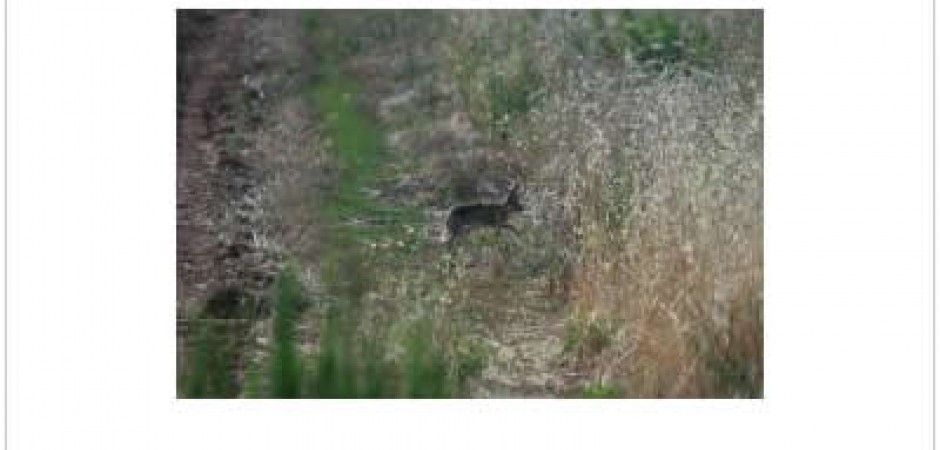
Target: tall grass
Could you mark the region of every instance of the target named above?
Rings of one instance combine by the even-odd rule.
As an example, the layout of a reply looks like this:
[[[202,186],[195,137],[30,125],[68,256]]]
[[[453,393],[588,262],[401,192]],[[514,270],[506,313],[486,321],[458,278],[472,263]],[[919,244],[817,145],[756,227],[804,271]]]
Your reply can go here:
[[[297,330],[297,324],[301,302],[302,288],[294,268],[290,267],[280,273],[275,283],[275,297],[273,327],[273,345],[271,351],[271,393],[273,397],[282,398],[295,398],[300,397],[301,393],[303,371],[301,358],[297,348],[298,335]]]
[[[235,343],[226,329],[204,321],[193,322],[193,335],[190,339],[191,348],[185,353],[188,357],[185,369],[178,383],[181,389],[180,398],[228,398],[236,396],[239,388],[237,383],[234,363],[237,353],[234,347]]]
[[[195,335],[191,340],[194,344],[179,383],[182,398],[231,398],[241,396],[249,398],[449,398],[458,394],[460,384],[468,374],[479,373],[481,361],[477,349],[451,348],[447,336],[435,329],[434,321],[424,314],[414,319],[403,319],[391,326],[377,326],[366,321],[359,309],[350,305],[335,305],[320,322],[315,351],[305,354],[301,349],[302,338],[300,331],[303,306],[310,302],[294,266],[287,266],[276,278],[273,295],[272,341],[260,363],[252,364],[245,370],[245,382],[239,386],[234,360],[237,341],[227,329],[211,322],[197,322]]]
[[[546,82],[546,99],[526,114],[526,121],[515,122],[518,141],[513,150],[524,159],[541,189],[533,209],[549,218],[556,235],[569,238],[546,242],[572,266],[569,297],[574,315],[567,345],[585,368],[623,387],[622,395],[633,397],[758,397],[763,395],[763,154],[761,14],[757,11],[621,14],[617,16],[548,13],[528,19],[536,33],[516,37],[527,41],[512,44],[533,52],[528,59]],[[483,14],[457,17],[459,33],[469,36],[500,33],[501,18]],[[601,58],[617,54],[639,66],[606,64]],[[450,47],[458,55],[475,49],[455,44]],[[696,71],[663,71],[668,68],[699,67]],[[652,61],[658,70],[648,71],[641,67]],[[584,358],[584,352],[601,353],[602,357]]]

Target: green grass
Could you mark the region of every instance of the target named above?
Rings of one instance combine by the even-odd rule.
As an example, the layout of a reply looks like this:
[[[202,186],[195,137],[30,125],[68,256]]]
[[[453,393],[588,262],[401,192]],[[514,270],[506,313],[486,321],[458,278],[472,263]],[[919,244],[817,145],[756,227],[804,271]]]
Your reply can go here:
[[[355,334],[352,324],[343,321],[334,315],[323,322],[321,330],[322,334],[318,352],[312,365],[316,369],[310,374],[312,382],[309,395],[316,398],[353,398],[358,397],[355,363],[357,359],[353,352],[353,345],[351,341]]]
[[[365,280],[349,280],[350,273],[365,278],[367,268],[361,264],[352,264],[348,260],[358,254],[361,261],[371,245],[382,241],[401,243],[371,256],[370,261],[376,265],[404,259],[421,245],[417,235],[407,232],[409,226],[413,226],[423,220],[420,209],[383,203],[369,196],[366,190],[375,189],[388,174],[383,174],[380,169],[391,159],[384,148],[381,130],[356,109],[355,100],[359,88],[354,81],[343,77],[334,67],[324,71],[324,76],[308,89],[308,97],[325,119],[328,133],[332,140],[331,152],[340,171],[335,191],[320,202],[320,212],[327,222],[327,238],[321,255],[324,278],[331,284],[367,284]]]
[[[600,382],[596,383],[588,383],[582,388],[581,397],[587,399],[609,399],[621,397],[621,394],[617,388],[613,386]]]
[[[182,398],[236,398],[240,393],[246,398],[449,398],[456,395],[460,381],[482,369],[485,353],[478,346],[468,345],[458,351],[457,359],[447,352],[447,348],[434,332],[432,320],[425,318],[405,324],[403,336],[395,337],[389,328],[364,334],[367,324],[362,322],[357,308],[347,304],[333,307],[321,323],[318,349],[313,356],[303,356],[298,346],[301,305],[305,304],[305,294],[296,270],[290,265],[277,276],[274,288],[273,342],[262,362],[250,364],[246,369],[244,385],[241,391],[235,382],[232,363],[234,342],[226,329],[209,323],[197,322],[194,349],[179,383]],[[399,344],[403,350],[401,357],[389,358],[387,350]]]
[[[322,79],[308,90],[308,94],[324,117],[330,135],[333,139],[332,147],[334,154],[341,166],[341,178],[338,195],[344,197],[354,193],[353,189],[363,186],[374,178],[382,148],[381,132],[364,118],[355,108],[353,101],[358,92],[358,86],[352,81],[341,76],[335,68],[328,68]]]
[[[249,399],[255,399],[264,398],[265,389],[263,383],[264,374],[263,371],[263,367],[257,364],[253,364],[247,367],[245,373],[245,379],[243,387],[243,397]]]
[[[456,344],[457,366],[457,377],[462,381],[468,378],[481,375],[486,365],[489,354],[489,350],[485,345],[480,342],[467,339],[459,339]]]
[[[179,383],[182,389],[181,398],[230,398],[237,395],[238,389],[235,379],[232,362],[236,354],[233,340],[225,327],[206,321],[194,321],[194,337],[192,341],[194,347],[189,354],[187,364],[188,370],[183,374]]]
[[[715,54],[715,46],[710,34],[702,27],[693,23],[684,23],[672,14],[661,12],[654,13],[625,10],[618,12],[613,23],[605,19],[606,12],[595,10],[591,12],[591,25],[597,40],[597,47],[602,57],[619,59],[627,56],[655,71],[661,71],[667,68],[684,65],[706,66],[713,61]]]
[[[566,353],[574,355],[580,358],[596,355],[611,344],[614,327],[612,322],[594,317],[588,317],[577,312],[567,321],[563,348]]]
[[[298,338],[297,325],[302,293],[302,287],[294,268],[289,267],[280,273],[275,283],[274,326],[274,338],[271,353],[271,378],[270,382],[272,396],[276,398],[297,398],[301,396],[302,376],[302,363],[300,355],[296,347]]]
[[[430,318],[400,323],[405,335],[394,335],[392,325],[366,321],[362,302],[377,282],[375,275],[398,271],[405,260],[412,260],[422,243],[414,225],[423,218],[419,209],[385,203],[368,195],[367,191],[378,188],[400,168],[391,164],[391,157],[384,146],[382,130],[357,109],[356,101],[361,89],[354,79],[344,76],[336,62],[347,55],[348,48],[329,44],[341,39],[341,35],[327,26],[328,22],[311,13],[305,19],[308,31],[321,48],[317,57],[321,67],[320,75],[305,89],[305,96],[322,119],[331,142],[330,154],[339,173],[335,188],[317,202],[318,212],[323,216],[326,233],[320,255],[320,273],[328,306],[318,327],[317,349],[312,356],[302,356],[299,350],[300,305],[306,304],[305,293],[295,270],[288,266],[278,277],[275,284],[274,340],[264,369],[255,368],[245,382],[251,397],[300,398],[373,398],[406,397],[431,398],[452,397],[457,391],[460,371],[475,371],[479,363],[468,356],[463,368],[458,367],[443,341],[437,339]],[[268,373],[267,380],[262,380],[258,373]]]
[[[456,390],[456,380],[448,367],[448,360],[439,347],[435,345],[432,324],[426,320],[421,320],[412,325],[406,338],[405,344],[406,354],[403,364],[403,380],[405,396],[412,398],[445,398],[452,397]]]
[[[325,220],[326,236],[321,255],[322,274],[329,290],[339,293],[350,302],[356,302],[371,281],[368,275],[371,266],[383,266],[408,259],[422,245],[418,235],[412,232],[424,219],[420,208],[385,203],[369,194],[397,176],[402,169],[393,163],[393,155],[389,155],[384,142],[383,131],[357,108],[356,100],[361,94],[358,82],[341,71],[337,62],[348,55],[349,48],[338,44],[343,37],[314,11],[305,17],[308,33],[319,46],[317,57],[320,64],[320,75],[311,81],[305,92],[307,99],[323,120],[331,142],[329,151],[339,174],[335,188],[318,202],[318,212]],[[384,244],[382,251],[373,251],[380,244]],[[350,279],[350,274],[357,274],[355,279]]]
[[[394,341],[391,336],[364,336],[360,331],[361,324],[357,323],[354,315],[339,312],[324,320],[319,351],[311,364],[314,369],[309,375],[307,396],[317,398],[449,398],[455,394],[458,381],[456,374],[450,369],[450,360],[434,339],[428,320],[420,320],[410,325],[403,343],[404,355],[398,359],[386,358],[386,345]]]
[[[381,130],[356,109],[355,100],[360,90],[355,81],[343,76],[327,58],[322,77],[307,88],[307,97],[325,120],[328,134],[332,140],[331,151],[339,170],[338,182],[334,190],[321,205],[321,212],[329,221],[329,229],[345,250],[351,244],[363,244],[383,237],[401,240],[406,237],[404,225],[414,224],[423,219],[419,208],[385,204],[375,200],[365,192],[370,189],[375,189],[382,181],[396,175],[381,168],[387,167],[390,158],[385,149]],[[353,220],[365,223],[350,224]]]

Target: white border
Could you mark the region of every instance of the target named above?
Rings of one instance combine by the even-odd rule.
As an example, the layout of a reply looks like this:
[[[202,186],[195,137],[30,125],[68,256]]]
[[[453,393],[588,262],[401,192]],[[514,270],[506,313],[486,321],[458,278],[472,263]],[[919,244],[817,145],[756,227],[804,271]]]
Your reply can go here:
[[[931,194],[931,4],[926,2],[711,2],[710,7],[767,7],[765,14],[766,68],[766,401],[295,401],[174,401],[175,191],[174,10],[181,2],[16,2],[9,4],[8,183],[9,443],[13,449],[108,448],[275,448],[282,445],[433,448],[582,448],[599,443],[638,448],[928,448],[931,434]],[[615,2],[524,2],[512,7],[619,7]],[[699,7],[701,2],[645,2],[633,7]],[[263,3],[265,7],[351,6],[279,1]],[[247,6],[246,2],[186,2],[186,6]],[[358,3],[370,7],[399,7],[396,1]],[[466,7],[469,3],[433,2],[421,6]],[[474,2],[471,6],[502,7],[504,2]]]

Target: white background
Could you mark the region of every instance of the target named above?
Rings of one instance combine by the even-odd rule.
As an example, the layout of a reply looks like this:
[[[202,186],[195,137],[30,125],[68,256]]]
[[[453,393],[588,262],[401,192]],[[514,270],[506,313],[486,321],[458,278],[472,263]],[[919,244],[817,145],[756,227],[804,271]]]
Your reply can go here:
[[[765,8],[766,119],[765,168],[766,304],[765,401],[175,401],[175,6],[252,6],[243,2],[18,1],[8,5],[7,265],[8,441],[12,449],[364,448],[590,448],[601,445],[623,448],[925,449],[931,447],[932,303],[931,3],[927,1],[857,2],[828,1],[712,2],[707,6]],[[528,0],[513,7],[702,7],[703,2],[563,3]],[[351,5],[276,1],[253,5],[307,7]],[[437,7],[467,7],[468,3],[436,2]],[[360,5],[397,8],[395,1]],[[505,6],[494,0],[473,5]]]

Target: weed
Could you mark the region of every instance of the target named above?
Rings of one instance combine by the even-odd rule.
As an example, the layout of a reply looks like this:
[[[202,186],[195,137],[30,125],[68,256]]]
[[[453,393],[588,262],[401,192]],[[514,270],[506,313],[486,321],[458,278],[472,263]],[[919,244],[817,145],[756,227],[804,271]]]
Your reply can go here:
[[[485,85],[488,101],[487,107],[489,119],[488,123],[490,135],[504,141],[508,139],[513,123],[521,117],[537,104],[542,93],[543,83],[542,75],[538,72],[532,61],[523,58],[520,62],[513,64],[510,72],[500,72],[490,75]]]
[[[619,11],[613,21],[608,20],[607,12],[596,10],[591,12],[591,23],[597,38],[599,52],[603,57],[621,59],[627,57],[656,72],[661,72],[668,68],[680,66],[687,67],[691,65],[703,66],[712,62],[715,52],[714,43],[709,33],[703,27],[692,24],[685,24],[675,17],[664,12],[636,12],[628,10]]]
[[[566,353],[573,354],[580,359],[598,354],[610,345],[614,329],[613,324],[597,316],[588,315],[583,313],[577,313],[571,317],[566,325],[566,330],[563,349]]]
[[[379,398],[399,396],[414,398],[439,398],[452,396],[456,390],[457,381],[448,368],[449,360],[433,339],[429,323],[425,320],[419,321],[409,329],[404,344],[405,353],[400,361],[387,360],[385,356],[384,338],[364,337],[357,332],[358,326],[347,317],[332,315],[325,322],[318,352],[312,365],[315,369],[311,374],[309,395],[318,398]]]
[[[313,366],[316,370],[311,375],[313,381],[311,395],[317,398],[356,398],[358,392],[355,366],[357,357],[354,352],[352,340],[355,334],[352,324],[348,320],[337,313],[333,311],[324,322],[319,347]]]
[[[447,358],[435,344],[430,321],[420,320],[414,324],[407,334],[405,342],[405,355],[403,365],[404,390],[407,396],[413,398],[441,398],[450,397],[456,392],[456,380],[449,371]]]
[[[334,297],[343,301],[343,307],[348,309],[357,308],[366,292],[372,284],[373,280],[370,268],[360,250],[354,246],[349,246],[346,251],[331,248],[329,252],[323,255],[323,261],[321,270],[322,278],[329,291]]]
[[[479,376],[485,368],[489,352],[486,346],[476,341],[472,341],[467,339],[458,339],[456,351],[457,355],[457,372],[458,378],[462,381],[471,377]]]
[[[395,372],[395,366],[387,360],[385,354],[385,348],[380,341],[368,341],[362,345],[362,370],[359,387],[358,396],[364,398],[383,398],[395,396],[396,382],[400,379]]]
[[[518,16],[513,22],[483,19],[487,24],[484,32],[475,35],[466,40],[453,40],[450,46],[451,69],[462,98],[475,121],[487,130],[492,140],[507,142],[516,123],[542,100],[545,90],[545,81],[528,40],[528,25],[534,16]]]
[[[302,292],[302,287],[296,273],[295,269],[289,267],[280,273],[275,283],[274,324],[274,336],[271,360],[270,384],[272,396],[278,398],[299,398],[301,393],[303,371],[301,358],[296,343],[298,339],[297,330],[297,324]]]
[[[253,399],[257,399],[264,398],[265,388],[262,383],[264,375],[263,369],[254,365],[250,365],[245,371],[245,379],[243,387],[243,394],[244,398]]]
[[[180,383],[183,398],[226,398],[233,397],[237,394],[238,386],[236,382],[233,363],[236,354],[235,343],[225,327],[208,321],[194,321],[194,335],[192,353],[187,363],[188,369],[184,374]]]
[[[622,397],[620,391],[614,386],[606,384],[602,382],[595,383],[588,383],[582,388],[581,395],[582,398],[591,399],[609,399]]]

